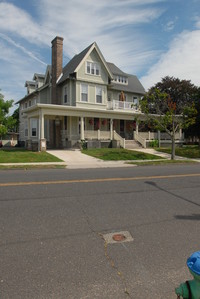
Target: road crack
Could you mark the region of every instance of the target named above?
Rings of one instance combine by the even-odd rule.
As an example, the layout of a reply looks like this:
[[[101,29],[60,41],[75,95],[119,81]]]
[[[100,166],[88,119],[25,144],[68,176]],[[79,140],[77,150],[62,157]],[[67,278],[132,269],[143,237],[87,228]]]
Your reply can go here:
[[[117,273],[117,274],[121,280],[122,284],[124,288],[124,293],[130,298],[132,298],[128,290],[127,284],[125,278],[123,274],[116,265],[113,259],[108,253],[108,244],[101,233],[97,233],[100,238],[104,241],[104,254],[106,258],[111,266]]]

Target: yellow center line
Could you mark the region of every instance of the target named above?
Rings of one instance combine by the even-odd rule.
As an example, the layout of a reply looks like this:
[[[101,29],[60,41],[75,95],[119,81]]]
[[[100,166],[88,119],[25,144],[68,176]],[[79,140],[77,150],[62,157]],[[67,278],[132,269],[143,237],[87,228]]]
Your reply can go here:
[[[43,185],[60,184],[83,183],[87,183],[102,182],[124,181],[134,181],[138,180],[155,179],[175,178],[194,177],[200,177],[200,173],[196,173],[198,174],[185,174],[167,175],[147,176],[131,177],[123,178],[119,177],[115,178],[109,178],[89,179],[85,179],[67,180],[47,181],[35,182],[37,181],[23,182],[16,182],[0,183],[0,187],[17,186],[39,185]]]

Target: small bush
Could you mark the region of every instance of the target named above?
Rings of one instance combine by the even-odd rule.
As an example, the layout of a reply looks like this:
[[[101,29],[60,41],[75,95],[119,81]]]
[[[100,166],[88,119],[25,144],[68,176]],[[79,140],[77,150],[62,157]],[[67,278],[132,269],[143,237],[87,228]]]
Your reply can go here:
[[[149,142],[149,146],[153,148],[158,147],[159,147],[159,142],[156,138],[156,140],[152,140]]]

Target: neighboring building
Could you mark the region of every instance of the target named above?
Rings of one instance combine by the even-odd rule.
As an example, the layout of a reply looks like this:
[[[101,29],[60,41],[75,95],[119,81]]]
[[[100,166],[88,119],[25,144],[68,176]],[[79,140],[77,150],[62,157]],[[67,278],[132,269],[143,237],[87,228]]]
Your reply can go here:
[[[45,74],[34,74],[33,81],[26,81],[27,95],[18,102],[20,105],[20,118],[19,141],[25,143],[28,148],[36,148],[39,150],[46,150],[46,148],[69,148],[75,146],[83,140],[88,141],[88,145],[98,147],[96,146],[107,145],[112,141],[112,145],[126,147],[126,140],[133,140],[133,131],[135,130],[135,139],[138,135],[138,126],[136,120],[139,115],[141,120],[143,116],[139,108],[139,100],[146,92],[136,76],[130,75],[125,73],[112,63],[106,62],[101,52],[96,43],[93,43],[79,54],[74,56],[63,69],[63,38],[57,36],[52,42],[52,65],[47,67]]]

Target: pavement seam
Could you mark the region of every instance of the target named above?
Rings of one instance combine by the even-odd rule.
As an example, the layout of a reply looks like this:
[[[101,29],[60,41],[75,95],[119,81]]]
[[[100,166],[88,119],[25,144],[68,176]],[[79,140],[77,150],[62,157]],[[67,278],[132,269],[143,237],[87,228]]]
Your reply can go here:
[[[109,262],[109,263],[113,269],[117,272],[117,274],[121,280],[122,284],[124,288],[124,293],[130,298],[132,298],[129,292],[128,291],[127,286],[124,275],[123,274],[118,268],[115,264],[113,260],[109,255],[107,250],[108,244],[104,238],[103,237],[102,233],[97,232],[93,229],[89,219],[89,217],[87,213],[84,208],[85,207],[81,207],[81,203],[79,199],[77,199],[78,203],[80,204],[80,208],[82,212],[84,215],[86,221],[88,225],[88,226],[92,233],[101,238],[104,242],[104,254],[106,258]]]

